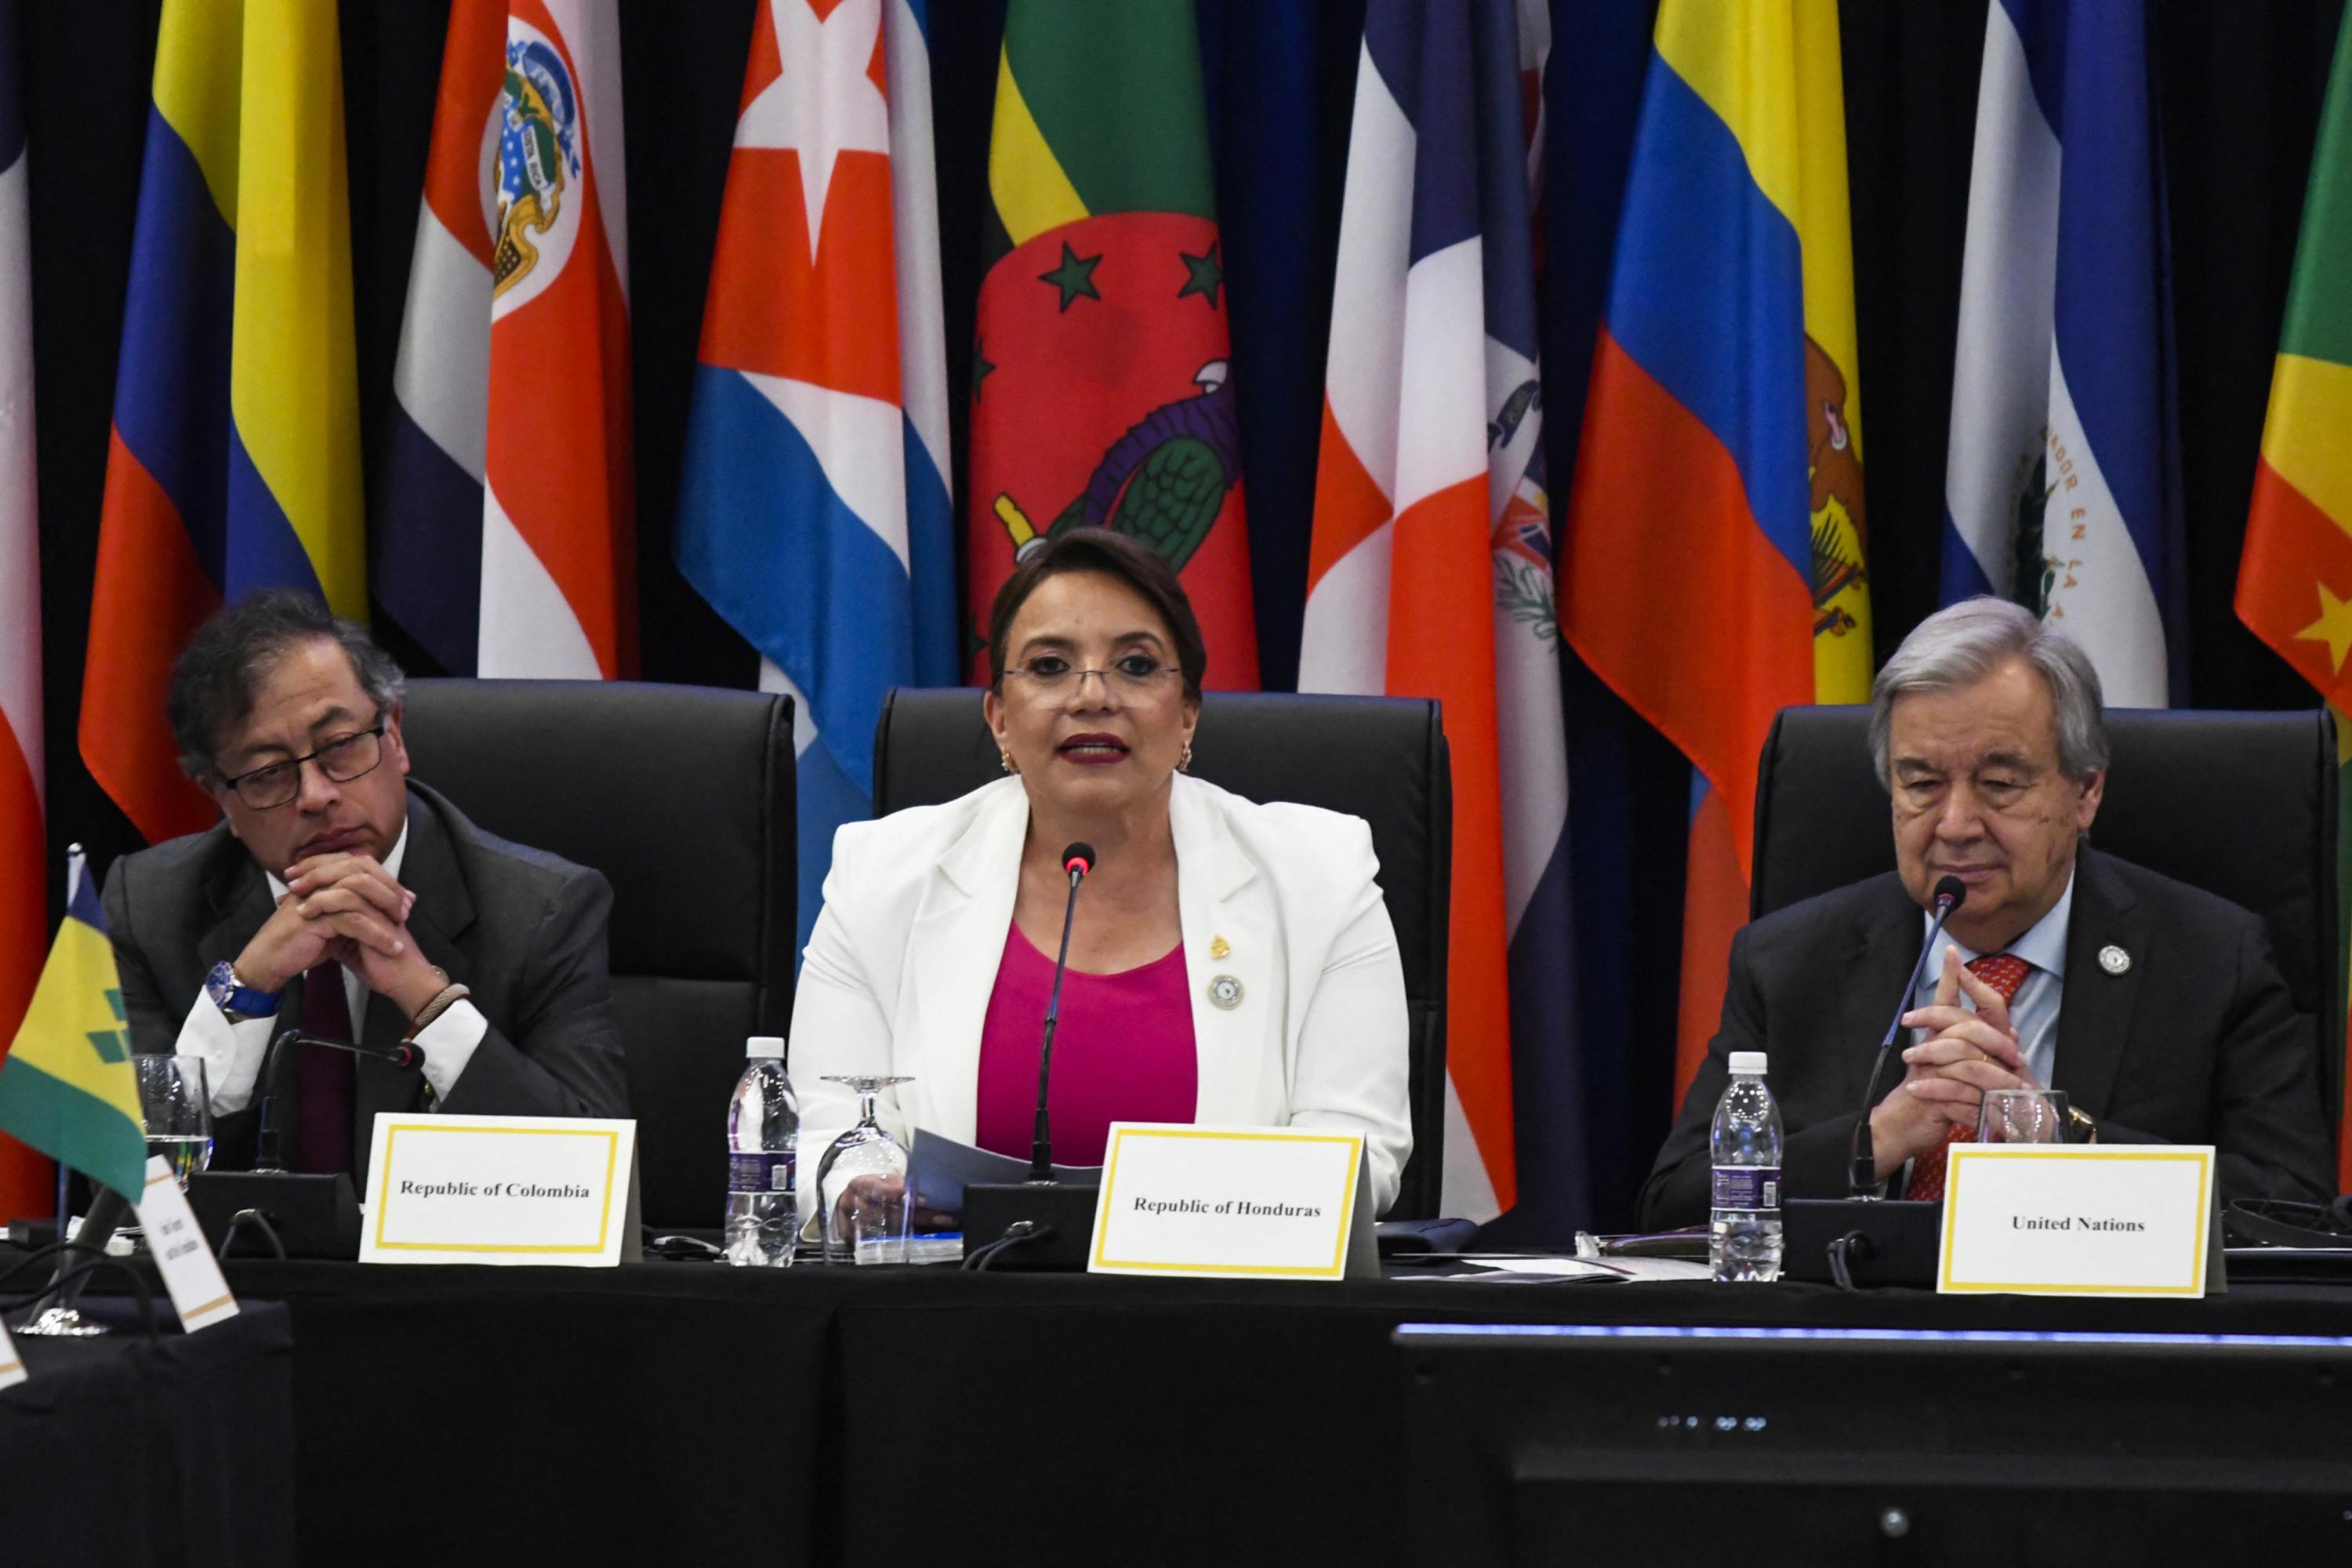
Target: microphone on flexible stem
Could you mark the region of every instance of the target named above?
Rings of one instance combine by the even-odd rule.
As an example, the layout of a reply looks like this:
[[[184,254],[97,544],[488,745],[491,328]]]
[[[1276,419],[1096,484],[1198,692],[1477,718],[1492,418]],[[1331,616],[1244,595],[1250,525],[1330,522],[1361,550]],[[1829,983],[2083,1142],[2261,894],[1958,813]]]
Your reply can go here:
[[[276,1096],[274,1068],[281,1050],[287,1047],[331,1048],[370,1058],[386,1061],[400,1068],[421,1065],[424,1053],[412,1042],[402,1040],[388,1046],[341,1040],[304,1034],[295,1027],[278,1033],[265,1051],[259,1073],[262,1093],[256,1139],[256,1173],[284,1173],[279,1131],[272,1116]]]
[[[1080,841],[1066,846],[1061,858],[1069,882],[1064,925],[1048,1005],[1044,1017],[1038,1087],[1033,1138],[1033,1155],[1028,1182],[1051,1183],[1051,1142],[1048,1099],[1053,1046],[1058,1021],[1059,994],[1066,967],[1077,888],[1092,868],[1097,857],[1092,845]]]
[[[1935,917],[1873,1063],[1853,1135],[1850,1173],[1850,1195],[1858,1200],[1875,1201],[1879,1184],[1870,1118],[1876,1098],[1876,1087],[1901,1028],[1901,1017],[1908,1012],[1926,962],[1948,917],[1961,907],[1967,896],[1967,885],[1957,876],[1948,875],[1939,879],[1933,889]]]

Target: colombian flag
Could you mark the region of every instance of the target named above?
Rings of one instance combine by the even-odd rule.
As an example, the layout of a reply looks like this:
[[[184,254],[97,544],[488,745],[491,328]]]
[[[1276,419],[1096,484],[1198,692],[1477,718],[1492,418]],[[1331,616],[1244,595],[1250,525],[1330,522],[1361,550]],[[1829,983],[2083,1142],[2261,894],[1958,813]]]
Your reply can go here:
[[[1586,663],[1691,759],[1695,771],[1677,1068],[1678,1094],[1694,1071],[1718,1014],[1731,936],[1746,916],[1756,768],[1770,720],[1784,705],[1864,700],[1872,675],[1842,78],[1835,0],[1715,4],[1713,0],[1663,0],[1635,139],[1605,320],[1597,343],[1563,554],[1562,625]]]
[[[198,623],[224,601],[257,588],[286,585],[314,591],[339,615],[364,620],[367,613],[339,40],[335,0],[165,0],[160,25],[102,510],[79,744],[92,774],[152,841],[198,829],[214,819],[210,803],[179,773],[162,707],[172,662]]]
[[[93,880],[82,872],[78,855],[68,909],[12,1047],[0,1065],[0,1129],[133,1200],[144,1192],[146,1158],[144,1134],[117,969]]]
[[[2238,616],[2326,698],[2336,715],[2347,821],[2352,821],[2352,682],[2345,668],[2352,647],[2352,457],[2344,441],[2352,426],[2352,26],[2341,26],[2312,171],[2257,469],[2235,600]],[[2352,1190],[2352,1138],[2339,1137],[2340,1182]],[[2340,892],[2352,892],[2352,840],[2338,838],[2348,861],[2339,864]]]

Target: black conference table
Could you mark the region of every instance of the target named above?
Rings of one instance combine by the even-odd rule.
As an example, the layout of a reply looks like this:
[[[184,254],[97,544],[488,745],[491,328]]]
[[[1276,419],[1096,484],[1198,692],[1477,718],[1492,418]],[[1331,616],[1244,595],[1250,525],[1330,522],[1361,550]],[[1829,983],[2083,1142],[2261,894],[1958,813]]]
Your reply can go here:
[[[1275,1283],[964,1273],[950,1268],[734,1269],[712,1263],[650,1262],[605,1270],[234,1261],[227,1274],[240,1299],[284,1301],[293,1322],[299,1552],[304,1562],[1234,1562],[1403,1563],[1410,1553],[1408,1470],[1395,1327],[1412,1321],[1853,1326],[2268,1334],[2352,1333],[2352,1289],[2314,1284],[2245,1285],[2208,1301],[2070,1300],[1683,1282],[1531,1285],[1437,1280],[1393,1267],[1381,1281]]]

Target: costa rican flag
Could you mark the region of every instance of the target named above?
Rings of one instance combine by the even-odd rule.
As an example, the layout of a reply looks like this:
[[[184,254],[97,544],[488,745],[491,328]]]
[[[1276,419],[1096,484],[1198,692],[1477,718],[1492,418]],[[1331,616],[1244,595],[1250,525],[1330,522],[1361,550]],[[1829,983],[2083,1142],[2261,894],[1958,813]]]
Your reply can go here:
[[[634,539],[624,144],[615,0],[456,0],[451,14],[394,384],[395,416],[376,513],[373,568],[383,607],[449,672],[488,676],[612,677],[635,669]]]
[[[2153,116],[2146,19],[2138,0],[2074,5],[2060,0],[1999,0],[1990,7],[1970,187],[1947,482],[1948,522],[1941,577],[1944,603],[1987,592],[2015,599],[2063,628],[2092,657],[2111,705],[2165,707],[2183,687],[2182,595],[2184,581],[2160,146]]]
[[[1567,781],[1549,500],[1544,490],[1528,139],[1522,59],[1538,78],[1549,38],[1543,8],[1499,0],[1372,0],[1365,25],[1344,194],[1323,426],[1300,667],[1299,689],[1439,698],[1453,762],[1454,822],[1444,1211],[1486,1220],[1528,1195],[1515,1130],[1515,1061],[1541,1059],[1547,1127],[1580,1128],[1568,994]],[[1540,1152],[1559,1203],[1581,1206],[1581,1162]]]
[[[681,487],[676,548],[681,572],[761,656],[761,685],[794,697],[800,822],[799,931],[804,942],[817,912],[835,826],[871,816],[873,733],[891,686],[955,682],[954,554],[948,489],[948,429],[925,5],[919,0],[760,0],[703,323]]]

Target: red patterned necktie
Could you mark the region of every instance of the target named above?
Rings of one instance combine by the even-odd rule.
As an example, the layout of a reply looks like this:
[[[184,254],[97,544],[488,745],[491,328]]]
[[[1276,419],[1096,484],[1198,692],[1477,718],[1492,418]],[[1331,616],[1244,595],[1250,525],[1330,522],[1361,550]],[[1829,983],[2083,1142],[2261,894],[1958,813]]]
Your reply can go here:
[[[1952,1143],[1969,1140],[1971,1132],[1957,1125],[1948,1128],[1942,1144],[1914,1158],[1911,1175],[1904,1194],[1907,1200],[1939,1202],[1944,1195],[1948,1151]],[[2016,993],[2033,966],[2010,952],[1978,957],[1966,965],[1969,972],[2000,996],[2005,1005],[2013,1002]]]

